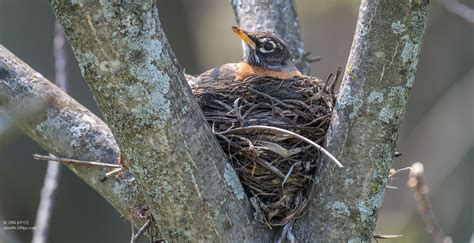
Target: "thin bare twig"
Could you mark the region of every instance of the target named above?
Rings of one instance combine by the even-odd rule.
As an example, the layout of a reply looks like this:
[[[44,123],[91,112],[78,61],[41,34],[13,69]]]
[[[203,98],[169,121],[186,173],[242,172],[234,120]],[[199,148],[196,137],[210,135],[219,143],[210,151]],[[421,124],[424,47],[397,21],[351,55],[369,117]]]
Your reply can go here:
[[[133,243],[135,242],[134,238],[135,234],[135,231],[133,223],[130,223],[131,227],[131,237],[130,242]]]
[[[405,167],[397,170],[393,169],[392,168],[389,172],[389,176],[387,177],[391,178],[396,174],[400,173],[398,172],[407,171],[407,170],[410,171],[411,169],[411,167]]]
[[[342,168],[344,167],[341,162],[325,149],[321,146],[305,137],[293,132],[283,129],[275,127],[266,126],[262,126],[258,125],[260,126],[255,126],[241,127],[229,130],[225,132],[223,132],[223,134],[232,132],[243,131],[259,130],[277,132],[284,133],[304,141],[315,147],[317,149],[323,153],[332,161],[339,167]]]
[[[60,169],[60,164],[49,161],[47,165],[47,169],[44,178],[43,186],[41,191],[41,195],[39,205],[37,212],[33,235],[32,243],[40,243],[47,242],[47,239],[49,231],[49,225],[54,203],[54,199],[55,193],[57,189]]]
[[[140,228],[136,234],[134,234],[132,239],[131,242],[132,243],[136,242],[141,237],[145,231],[146,230],[150,227],[152,220],[150,219],[148,219],[144,225]]]
[[[406,171],[410,171],[411,169],[411,167],[407,167],[403,168],[396,170],[392,168],[393,169],[390,169],[388,177],[389,181],[388,186],[387,184],[386,188],[391,189],[399,189],[398,187],[392,186],[391,185],[392,182],[394,178],[392,177],[395,175],[399,173],[400,172]]]
[[[33,158],[37,160],[47,160],[68,164],[74,164],[88,166],[102,167],[109,168],[122,168],[122,166],[117,164],[112,164],[100,162],[71,159],[65,158],[57,158],[49,156],[41,155],[37,154],[33,154]]]
[[[59,179],[60,171],[60,164],[48,161],[47,169],[45,174],[43,186],[41,192],[40,202],[38,208],[32,242],[35,243],[43,243],[47,241],[49,230],[51,214],[52,214],[54,201]],[[66,77],[67,73],[66,68],[65,39],[62,29],[59,23],[56,20],[54,27],[54,40],[53,45],[55,61],[55,79],[56,85],[65,91],[67,91],[66,82]],[[50,156],[55,157],[51,153]]]
[[[378,239],[393,239],[398,238],[403,236],[401,235],[385,235],[379,234],[375,234],[374,233],[373,238],[377,240]]]
[[[424,169],[422,162],[415,162],[411,167],[409,178],[406,184],[414,191],[416,203],[419,212],[423,219],[426,226],[426,230],[431,233],[434,241],[436,242],[445,243],[452,242],[451,238],[447,236],[442,228],[438,223],[432,208],[432,206],[428,197],[428,193],[429,189],[425,184],[423,175]]]

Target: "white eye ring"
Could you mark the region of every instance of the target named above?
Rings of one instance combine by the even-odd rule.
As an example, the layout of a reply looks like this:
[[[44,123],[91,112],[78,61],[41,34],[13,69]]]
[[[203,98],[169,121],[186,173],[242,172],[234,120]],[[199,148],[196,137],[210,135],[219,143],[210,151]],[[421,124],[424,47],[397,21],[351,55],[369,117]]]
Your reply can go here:
[[[259,50],[260,52],[265,53],[273,52],[275,50],[276,46],[276,44],[271,40],[270,40],[264,44],[267,44],[268,43],[272,45],[272,48],[270,50],[266,50],[264,47],[260,47]]]

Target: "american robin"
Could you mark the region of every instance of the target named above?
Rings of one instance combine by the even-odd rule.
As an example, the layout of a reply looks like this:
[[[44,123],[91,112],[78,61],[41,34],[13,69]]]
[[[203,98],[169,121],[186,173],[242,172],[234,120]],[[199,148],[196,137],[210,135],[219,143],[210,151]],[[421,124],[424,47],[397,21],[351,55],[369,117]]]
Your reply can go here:
[[[288,79],[293,78],[296,76],[302,76],[293,63],[290,53],[284,42],[279,38],[267,32],[248,32],[239,27],[233,26],[232,29],[242,40],[243,54],[243,60],[238,65],[236,80],[243,80],[251,76],[267,76],[282,79]]]
[[[329,85],[316,77],[304,76],[299,72],[292,61],[290,53],[284,42],[273,34],[264,32],[250,32],[238,27],[231,28],[242,41],[243,57],[239,63],[224,64],[195,77],[188,77],[194,95],[207,121],[224,151],[229,155],[229,160],[237,172],[251,203],[255,210],[254,216],[257,221],[270,227],[290,225],[298,218],[306,212],[311,187],[314,183],[311,178],[319,167],[319,150],[331,158],[339,166],[343,166],[317,143],[323,143],[330,121],[334,100],[333,85],[341,72],[336,73],[336,79]],[[301,138],[312,143],[314,148],[301,143]],[[292,137],[287,134],[300,137]]]
[[[202,82],[222,80],[244,80],[249,77],[258,76],[263,76],[272,77],[280,79],[289,79],[302,76],[292,61],[290,52],[284,42],[276,36],[267,32],[249,32],[239,27],[233,26],[232,30],[242,41],[243,54],[242,61],[238,63],[229,63],[212,69],[205,72],[198,76],[187,76],[189,82],[192,87],[198,82]]]

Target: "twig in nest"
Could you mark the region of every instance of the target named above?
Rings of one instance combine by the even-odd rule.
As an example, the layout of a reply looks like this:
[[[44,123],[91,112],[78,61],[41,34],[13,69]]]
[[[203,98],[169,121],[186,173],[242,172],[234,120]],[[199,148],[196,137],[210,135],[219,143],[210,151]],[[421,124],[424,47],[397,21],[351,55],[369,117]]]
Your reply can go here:
[[[342,67],[338,67],[338,69],[337,69],[335,77],[333,81],[329,87],[331,88],[331,93],[334,97],[335,92],[335,88],[338,81],[342,73]]]
[[[259,158],[256,158],[256,162],[257,161],[265,167],[277,175],[281,178],[284,179],[286,178],[285,174],[284,174],[276,167],[271,164],[271,163]]]
[[[325,149],[321,146],[314,142],[296,133],[283,129],[275,127],[265,126],[249,126],[247,127],[241,127],[226,131],[222,134],[233,132],[242,131],[263,130],[283,133],[294,137],[304,141],[308,143],[316,148],[323,153],[332,161],[339,167],[342,168],[344,167],[341,162]]]
[[[325,84],[323,88],[323,90],[327,90],[326,89],[328,86],[329,82],[334,74],[334,73],[331,72],[328,76],[326,80]]]
[[[109,168],[122,168],[122,166],[117,164],[112,164],[99,162],[91,161],[86,161],[73,159],[63,158],[58,158],[50,156],[35,154],[33,154],[33,158],[37,160],[46,160],[58,162],[66,164],[74,164],[88,166],[100,167]]]
[[[409,178],[406,184],[414,191],[416,203],[418,210],[422,217],[426,226],[426,230],[431,233],[433,238],[435,242],[452,242],[451,238],[446,235],[440,225],[438,224],[429,199],[428,194],[429,189],[424,182],[424,178],[423,174],[424,170],[423,164],[420,162],[415,162],[411,167]]]
[[[335,77],[334,74],[335,73],[330,73],[325,83],[323,90],[327,91],[325,92],[330,92],[330,93],[335,99],[335,88],[338,81],[342,73],[342,67],[338,67],[338,68],[335,75]],[[334,75],[334,79],[333,77],[332,82],[331,79]]]
[[[258,91],[252,88],[249,88],[249,90],[270,99],[283,106],[287,108],[289,107],[289,105],[269,95]]]
[[[319,164],[319,157],[323,156],[319,146],[314,147],[314,143],[320,144],[324,141],[334,106],[334,97],[330,92],[330,87],[325,88],[323,82],[317,78],[306,76],[289,80],[282,80],[263,76],[249,78],[241,82],[226,81],[220,82],[212,86],[194,87],[193,90],[208,122],[211,126],[220,144],[228,153],[232,165],[236,170],[255,211],[254,217],[256,221],[271,228],[275,226],[283,226],[303,215],[306,207],[313,176]],[[293,132],[289,134],[277,129],[270,130],[275,127]],[[310,140],[309,144],[301,136]]]
[[[289,170],[282,183],[282,189],[283,191],[283,187],[286,182],[291,174],[295,166],[296,165],[297,165],[296,163],[292,165]]]

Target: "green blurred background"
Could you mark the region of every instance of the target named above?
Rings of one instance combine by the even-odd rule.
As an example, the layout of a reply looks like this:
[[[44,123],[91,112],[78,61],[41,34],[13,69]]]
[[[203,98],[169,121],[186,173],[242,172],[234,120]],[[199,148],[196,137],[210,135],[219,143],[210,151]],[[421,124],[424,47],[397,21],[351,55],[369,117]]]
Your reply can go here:
[[[419,68],[398,144],[398,150],[404,155],[394,161],[393,168],[406,167],[417,161],[424,162],[426,179],[435,212],[442,226],[455,242],[473,242],[472,235],[474,231],[473,197],[474,119],[474,26],[459,17],[448,12],[434,2],[432,6],[428,28],[425,36]],[[236,24],[229,1],[209,0],[158,0],[162,24],[181,65],[185,68],[187,73],[196,74],[223,63],[240,61],[240,42],[228,28]],[[130,226],[109,204],[71,172],[63,167],[51,225],[49,242],[129,242]],[[312,65],[312,75],[325,78],[339,66],[344,67],[351,45],[360,1],[351,0],[296,0],[306,49],[316,55],[322,56],[322,60]],[[0,0],[0,43],[6,47],[51,81],[55,80],[52,49],[54,17],[46,0]],[[46,163],[32,160],[31,153],[46,153],[27,137],[18,132],[15,137],[0,145],[0,219],[28,221],[34,224]],[[382,234],[403,234],[402,238],[383,242],[432,242],[431,238],[416,211],[413,195],[406,186],[407,174],[401,173],[390,183],[400,189],[387,189],[385,198],[375,231]],[[69,93],[83,105],[100,115],[91,95],[80,74],[77,64],[68,46]],[[0,242],[7,235],[12,242],[31,242],[32,231],[4,231],[0,228]],[[463,2],[474,8],[474,0]],[[0,123],[6,119],[0,114]]]

